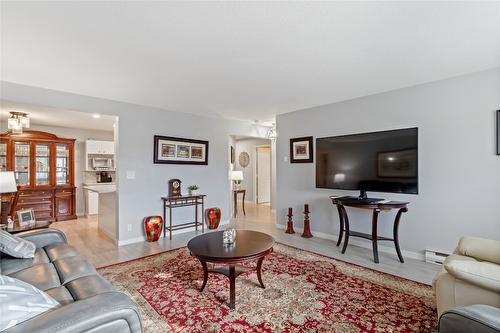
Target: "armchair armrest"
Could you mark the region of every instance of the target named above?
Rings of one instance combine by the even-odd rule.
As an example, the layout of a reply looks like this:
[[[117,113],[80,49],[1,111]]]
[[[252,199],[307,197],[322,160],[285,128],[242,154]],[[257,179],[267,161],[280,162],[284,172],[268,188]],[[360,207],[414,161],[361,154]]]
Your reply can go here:
[[[488,290],[500,293],[500,265],[488,262],[483,262],[468,260],[455,259],[452,255],[445,260],[444,265],[445,268],[448,273],[459,279]]]
[[[458,253],[462,255],[474,258],[481,261],[487,261],[498,264],[500,265],[500,241],[480,238],[474,237],[462,237],[459,242],[457,249]]]
[[[107,292],[57,308],[23,322],[3,332],[6,333],[41,332],[76,333],[90,331],[94,333],[115,332],[127,332],[134,333],[143,331],[142,323],[139,310],[136,304],[126,295],[120,292]]]
[[[476,305],[472,305],[454,308],[447,311],[442,314],[439,320],[439,333],[467,333],[471,332],[486,333],[496,333],[500,332],[500,309],[495,307],[477,304]]]
[[[39,248],[55,243],[67,243],[66,237],[64,233],[58,230],[54,229],[39,229],[37,230],[33,230],[22,232],[15,235],[19,237],[32,242]]]

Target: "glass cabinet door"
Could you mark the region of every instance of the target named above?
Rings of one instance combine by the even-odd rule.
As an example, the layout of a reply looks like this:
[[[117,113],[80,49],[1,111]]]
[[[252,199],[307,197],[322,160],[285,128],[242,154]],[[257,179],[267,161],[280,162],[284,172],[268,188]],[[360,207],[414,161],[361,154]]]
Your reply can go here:
[[[0,171],[7,171],[7,143],[5,142],[0,142]]]
[[[69,183],[69,167],[70,163],[69,158],[69,146],[66,144],[57,144],[56,147],[56,185],[64,185]]]
[[[16,181],[19,186],[29,186],[30,182],[30,143],[16,142],[14,144],[14,168]]]
[[[35,186],[46,185],[50,185],[50,144],[35,144],[35,175],[36,173],[35,182]]]

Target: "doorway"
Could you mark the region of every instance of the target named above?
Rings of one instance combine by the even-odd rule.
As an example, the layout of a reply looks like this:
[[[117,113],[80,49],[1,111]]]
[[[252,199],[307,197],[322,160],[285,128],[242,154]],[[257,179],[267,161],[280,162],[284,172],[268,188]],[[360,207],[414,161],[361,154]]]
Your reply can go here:
[[[256,166],[255,170],[256,174],[255,176],[256,182],[256,204],[270,204],[271,198],[271,148],[268,144],[264,146],[256,146]]]

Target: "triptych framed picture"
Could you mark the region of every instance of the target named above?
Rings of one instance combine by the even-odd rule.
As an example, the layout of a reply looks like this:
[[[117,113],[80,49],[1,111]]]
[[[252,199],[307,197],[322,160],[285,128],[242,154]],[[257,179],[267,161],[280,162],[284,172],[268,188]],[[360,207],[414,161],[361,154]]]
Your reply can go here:
[[[209,144],[208,141],[162,136],[154,135],[154,164],[179,164],[202,165],[208,165],[208,148]]]

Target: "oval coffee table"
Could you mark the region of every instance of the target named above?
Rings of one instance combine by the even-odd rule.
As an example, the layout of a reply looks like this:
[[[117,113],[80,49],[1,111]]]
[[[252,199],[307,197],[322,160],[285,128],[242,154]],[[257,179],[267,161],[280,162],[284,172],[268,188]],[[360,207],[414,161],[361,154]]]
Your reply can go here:
[[[203,291],[208,281],[208,272],[222,274],[228,277],[230,282],[230,295],[229,308],[235,309],[235,278],[245,271],[255,269],[261,287],[265,288],[262,278],[261,272],[262,264],[264,257],[273,251],[274,238],[266,234],[260,232],[247,230],[236,230],[236,242],[232,244],[223,244],[223,231],[213,232],[196,236],[188,242],[187,246],[193,256],[197,257],[202,265],[204,274],[203,283],[200,291]],[[239,263],[257,260],[256,268],[249,268],[237,264]],[[207,263],[226,264],[227,266],[212,269],[208,269]]]

